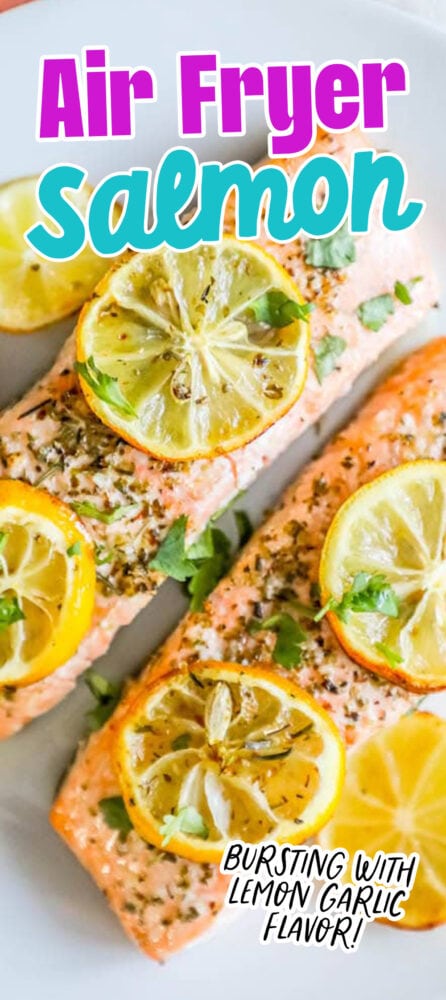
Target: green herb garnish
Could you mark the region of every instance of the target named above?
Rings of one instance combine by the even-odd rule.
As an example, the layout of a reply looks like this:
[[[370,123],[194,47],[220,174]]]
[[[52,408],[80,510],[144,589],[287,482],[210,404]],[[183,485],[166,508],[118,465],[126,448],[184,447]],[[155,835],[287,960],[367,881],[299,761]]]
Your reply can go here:
[[[114,557],[114,549],[107,550],[103,547],[98,547],[98,545],[95,549],[95,562],[97,566],[101,566],[106,564],[112,561]]]
[[[233,508],[233,507],[246,493],[246,489],[240,489],[231,500],[222,507],[217,510],[210,518],[210,522],[213,523],[218,520],[226,513]]]
[[[385,323],[388,317],[394,313],[395,309],[393,298],[390,294],[382,294],[361,303],[357,310],[357,314],[363,326],[375,332],[379,331]]]
[[[243,510],[234,510],[234,516],[238,533],[238,537],[239,547],[243,547],[250,538],[253,532],[253,527],[249,516],[247,512]]]
[[[204,600],[229,568],[230,562],[230,542],[226,535],[219,529],[209,525],[198,539],[187,548],[186,543],[187,515],[181,515],[172,525],[150,564],[151,568],[181,582],[188,582],[188,591],[191,596],[191,610],[196,611],[201,608]]]
[[[97,570],[96,571],[96,581],[98,581],[107,589],[117,595],[121,594],[118,587],[114,584],[110,578],[104,575]]]
[[[41,486],[41,484],[53,475],[57,471],[63,471],[64,467],[64,463],[60,460],[52,464],[35,480],[33,484],[36,488]]]
[[[210,533],[212,541],[212,553],[204,559],[195,560],[195,569],[189,581],[188,590],[191,597],[190,607],[193,612],[201,609],[204,601],[227,571],[231,562],[230,540],[220,529],[211,528]]]
[[[187,552],[188,557],[194,562],[203,559],[207,559],[212,556],[214,551],[213,530],[212,525],[209,523],[199,536],[189,546]]]
[[[135,503],[118,506],[110,510],[101,510],[89,501],[74,501],[70,504],[72,508],[78,515],[97,520],[105,524],[110,525],[122,519],[140,511],[142,505]]]
[[[184,833],[199,837],[206,840],[210,834],[202,816],[194,806],[186,806],[173,813],[168,814],[163,817],[164,822],[160,828],[160,832],[163,836],[162,847],[166,847],[170,840],[178,833]]]
[[[191,733],[185,732],[176,737],[171,744],[171,749],[174,751],[178,751],[186,749],[190,746],[191,740]]]
[[[313,310],[314,306],[308,303],[300,303],[292,299],[289,299],[283,291],[273,289],[265,293],[251,303],[249,308],[254,314],[256,321],[264,323],[275,329],[284,327],[291,324],[295,319],[307,322],[309,321],[309,314]]]
[[[87,720],[90,731],[95,731],[101,728],[112,714],[119,701],[122,689],[122,685],[111,681],[92,669],[88,669],[84,677],[85,682],[97,702],[96,706],[87,713]]]
[[[78,541],[77,541],[67,548],[67,554],[70,558],[81,553],[81,543],[79,539]]]
[[[341,337],[329,334],[327,334],[313,347],[315,370],[317,378],[320,384],[335,368],[337,359],[341,356],[347,346],[346,341]]]
[[[356,260],[356,251],[354,239],[348,231],[346,223],[340,229],[330,236],[318,239],[309,239],[306,244],[305,261],[306,263],[315,267],[334,269],[340,269],[345,267],[352,263]]]
[[[8,627],[15,623],[25,619],[25,616],[20,607],[16,596],[10,596],[7,595],[0,597],[0,633]]]
[[[104,820],[111,829],[119,831],[120,839],[123,843],[133,828],[133,825],[127,811],[123,798],[120,796],[114,796],[101,799],[98,804]]]
[[[381,642],[375,643],[375,647],[384,657],[392,668],[394,669],[400,664],[404,662],[403,657],[398,653],[390,648],[385,644]]]
[[[275,662],[288,669],[298,666],[301,662],[302,654],[302,645],[307,638],[307,634],[298,621],[285,611],[273,615],[261,622],[252,622],[250,628],[251,633],[263,630],[276,632],[277,637],[272,656]]]
[[[74,369],[82,378],[95,394],[99,398],[123,415],[131,417],[137,417],[138,415],[133,407],[125,397],[122,392],[119,386],[118,379],[103,372],[96,366],[93,356],[90,356],[86,362],[75,362]]]
[[[405,305],[410,305],[413,301],[411,293],[412,287],[422,280],[422,276],[417,276],[410,280],[407,285],[398,280],[395,282],[394,289],[394,294],[397,299]]]
[[[394,286],[394,293],[397,299],[401,302],[406,305],[412,304],[413,300],[410,292],[410,288],[402,282],[397,280]]]
[[[0,554],[2,553],[6,545],[9,535],[8,533],[4,532],[0,532]]]
[[[150,562],[149,567],[183,583],[194,574],[195,568],[194,560],[189,558],[186,551],[186,532],[188,519],[186,515],[180,515],[170,527],[155,556]]]
[[[314,618],[316,622],[321,620],[328,611],[333,611],[341,621],[347,622],[349,612],[359,613],[370,612],[377,612],[396,619],[399,614],[399,603],[398,598],[391,585],[387,580],[384,574],[377,573],[371,574],[364,572],[360,572],[355,575],[351,586],[343,595],[340,601],[331,596]]]

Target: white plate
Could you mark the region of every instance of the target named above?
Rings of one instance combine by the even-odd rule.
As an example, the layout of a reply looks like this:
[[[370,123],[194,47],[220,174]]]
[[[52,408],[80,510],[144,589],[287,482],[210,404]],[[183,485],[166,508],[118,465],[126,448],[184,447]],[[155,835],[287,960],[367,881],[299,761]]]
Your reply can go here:
[[[446,37],[423,24],[379,5],[341,0],[231,0],[67,0],[47,0],[14,11],[0,18],[0,180],[37,171],[61,158],[87,165],[94,180],[113,169],[156,164],[165,149],[176,143],[175,54],[177,50],[220,48],[224,60],[258,61],[311,58],[318,63],[330,58],[401,57],[411,70],[412,95],[391,102],[389,137],[382,140],[408,159],[411,193],[429,200],[424,227],[443,286],[446,275],[446,205],[444,201]],[[1,994],[9,999],[64,1000],[120,1000],[131,993],[160,1000],[220,1000],[244,996],[247,1000],[345,998],[413,1000],[423,994],[431,1000],[444,1000],[446,929],[417,936],[380,927],[369,928],[358,954],[352,956],[287,945],[260,947],[256,941],[261,917],[254,914],[172,960],[166,968],[149,963],[127,942],[97,889],[48,826],[47,814],[57,780],[84,728],[84,714],[89,698],[81,681],[76,692],[52,713],[0,748],[0,916]],[[109,43],[114,65],[149,64],[157,71],[159,103],[141,112],[135,141],[37,145],[33,137],[38,59],[42,54],[79,52],[83,45]],[[432,315],[426,325],[394,348],[323,421],[320,436],[311,432],[258,481],[246,504],[257,518],[322,440],[347,419],[369,387],[386,371],[393,360],[430,336],[443,332],[441,309]],[[136,668],[179,616],[182,600],[177,589],[169,584],[129,630],[121,632],[101,667],[116,677]],[[45,370],[70,324],[63,331],[26,338],[0,337],[0,406],[8,403]],[[219,139],[212,131],[195,145],[202,159],[244,157],[254,161],[266,143],[260,108],[252,105],[247,140]],[[437,697],[430,704],[444,712],[445,700]]]

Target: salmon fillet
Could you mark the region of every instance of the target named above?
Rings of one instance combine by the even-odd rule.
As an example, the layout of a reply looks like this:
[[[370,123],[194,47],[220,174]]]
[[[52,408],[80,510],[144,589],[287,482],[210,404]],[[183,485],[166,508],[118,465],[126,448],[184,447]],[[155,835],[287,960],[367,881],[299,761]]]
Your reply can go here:
[[[250,623],[285,610],[293,613],[289,594],[306,604],[311,603],[311,584],[317,581],[321,547],[332,518],[344,500],[361,485],[402,462],[418,458],[446,458],[446,340],[437,340],[408,358],[401,369],[379,388],[354,422],[311,464],[286,494],[278,510],[251,539],[228,577],[221,581],[200,613],[188,614],[151,661],[139,680],[132,683],[110,721],[81,748],[53,808],[50,821],[96,881],[131,938],[150,956],[162,960],[210,928],[222,905],[227,882],[216,867],[188,862],[144,843],[133,829],[124,842],[106,825],[97,804],[102,798],[121,794],[112,764],[112,744],[117,723],[131,701],[148,682],[167,671],[207,658],[248,663],[269,660],[275,638],[269,632],[250,633]],[[416,697],[380,679],[352,662],[340,646],[325,619],[320,624],[304,622],[308,632],[301,667],[293,673],[298,683],[313,695],[333,717],[349,747],[366,738],[381,725],[392,723],[416,701]]]
[[[301,399],[285,416],[259,438],[231,455],[179,465],[166,465],[128,446],[94,416],[85,403],[74,370],[74,340],[70,337],[50,373],[20,402],[0,416],[0,476],[17,478],[42,486],[68,503],[86,501],[101,509],[139,503],[139,512],[108,525],[89,517],[82,520],[100,554],[111,559],[98,568],[97,599],[92,627],[75,655],[53,674],[34,684],[17,690],[6,688],[0,690],[0,738],[6,738],[60,701],[74,686],[78,675],[107,650],[118,628],[129,623],[153,596],[163,578],[147,568],[168,528],[179,515],[188,514],[190,532],[197,532],[291,442],[349,389],[357,376],[395,339],[412,327],[436,301],[437,287],[429,261],[425,258],[414,232],[388,233],[377,224],[377,207],[371,233],[356,240],[357,260],[343,270],[327,270],[306,265],[302,241],[280,245],[260,240],[291,274],[306,300],[314,303],[312,338],[314,346],[328,333],[344,338],[347,346],[331,374],[319,385],[312,366]],[[418,276],[423,278],[413,286],[411,305],[404,305],[395,298],[395,311],[377,333],[363,327],[355,312],[361,302],[384,292],[392,292],[396,280],[407,282]],[[330,153],[348,163],[352,152],[365,144],[358,132],[344,136],[321,136],[311,153]],[[288,172],[295,171],[303,159],[283,160]]]

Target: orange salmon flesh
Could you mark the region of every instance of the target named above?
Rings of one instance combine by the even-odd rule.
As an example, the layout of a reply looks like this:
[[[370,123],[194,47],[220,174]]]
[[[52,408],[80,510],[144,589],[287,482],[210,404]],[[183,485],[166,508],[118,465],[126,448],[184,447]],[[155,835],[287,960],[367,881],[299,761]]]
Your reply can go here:
[[[305,299],[315,305],[311,318],[313,347],[328,333],[344,338],[347,346],[332,372],[319,385],[312,362],[303,394],[289,412],[256,440],[230,455],[168,466],[128,446],[94,416],[85,403],[74,370],[74,339],[69,339],[52,369],[25,398],[0,416],[0,476],[17,478],[44,488],[69,503],[85,501],[101,509],[138,503],[139,512],[109,525],[84,517],[84,525],[100,554],[111,559],[100,566],[93,624],[73,657],[48,678],[18,690],[0,689],[0,739],[10,736],[34,718],[52,708],[72,690],[80,673],[106,652],[118,628],[129,623],[154,596],[163,578],[148,566],[166,532],[179,515],[187,514],[191,532],[200,532],[211,517],[251,481],[334,402],[349,391],[356,377],[390,344],[420,320],[437,299],[437,284],[414,232],[389,233],[377,224],[378,207],[370,234],[355,239],[357,260],[343,270],[327,270],[306,265],[303,241],[282,245],[270,243],[264,236],[259,240],[292,276]],[[355,312],[361,302],[392,290],[397,280],[407,284],[415,277],[423,278],[412,286],[412,303],[407,306],[395,298],[395,310],[377,333],[365,328]],[[366,146],[359,132],[340,136],[321,135],[311,152],[335,155],[348,165],[352,152]],[[282,161],[291,174],[302,162],[302,158]],[[230,209],[226,223],[231,227]]]
[[[189,862],[147,844],[132,830],[124,841],[106,825],[97,804],[102,798],[121,794],[112,763],[112,747],[116,725],[132,699],[155,677],[205,658],[248,663],[269,660],[275,638],[268,632],[250,633],[250,623],[284,610],[290,591],[300,602],[311,604],[311,584],[316,582],[322,543],[333,517],[343,501],[361,485],[400,463],[419,458],[446,458],[446,340],[435,341],[408,358],[402,367],[379,388],[350,426],[304,472],[286,494],[279,508],[245,547],[230,574],[220,582],[201,613],[188,614],[153,658],[139,680],[133,682],[111,720],[82,747],[52,809],[51,822],[107,897],[127,934],[152,958],[164,959],[212,927],[223,903],[227,882],[215,866]],[[379,726],[389,725],[416,703],[416,696],[383,681],[351,661],[339,645],[327,621],[309,624],[302,665],[295,673],[296,680],[328,710],[349,747],[370,736]]]

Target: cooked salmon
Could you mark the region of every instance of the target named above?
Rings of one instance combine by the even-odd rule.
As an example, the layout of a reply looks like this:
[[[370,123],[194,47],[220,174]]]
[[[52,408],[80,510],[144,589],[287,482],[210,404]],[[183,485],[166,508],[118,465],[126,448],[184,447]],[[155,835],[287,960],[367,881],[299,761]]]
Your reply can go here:
[[[0,416],[0,475],[14,477],[45,488],[67,502],[86,502],[93,506],[93,515],[82,518],[98,552],[98,582],[96,608],[92,627],[73,658],[45,680],[15,691],[4,687],[0,697],[0,738],[5,738],[59,702],[72,689],[79,674],[107,650],[118,628],[129,623],[152,598],[162,579],[148,567],[151,560],[172,522],[181,514],[188,515],[190,532],[200,531],[211,516],[254,480],[255,475],[350,388],[354,380],[388,345],[417,322],[436,301],[438,286],[414,232],[388,233],[377,223],[377,208],[371,233],[356,240],[356,262],[338,270],[314,267],[305,262],[306,249],[300,240],[286,245],[271,244],[264,236],[260,241],[288,269],[306,300],[316,305],[312,317],[313,348],[328,334],[343,338],[347,346],[329,374],[320,385],[312,365],[304,391],[298,403],[264,435],[231,455],[179,465],[166,465],[126,445],[87,408],[74,373],[74,340],[69,339],[50,373],[20,402]],[[394,309],[378,332],[362,326],[356,311],[360,303],[386,292],[393,293],[395,281],[408,283],[420,277],[411,287],[412,304],[407,305],[395,298]],[[365,144],[358,132],[340,136],[322,135],[311,152],[335,155],[348,163],[352,152]],[[123,517],[109,525],[98,520],[94,513],[124,507]],[[302,163],[302,159],[284,161],[290,172]],[[124,508],[137,503],[139,512],[127,515]]]
[[[110,721],[82,747],[53,808],[51,821],[105,894],[127,933],[150,956],[162,960],[210,928],[222,905],[226,884],[216,867],[191,863],[145,844],[132,829],[124,841],[106,825],[97,803],[104,798],[121,794],[113,769],[111,749],[117,721],[135,695],[157,675],[206,658],[251,663],[269,660],[275,639],[270,632],[251,632],[250,624],[282,611],[294,612],[290,597],[308,605],[312,600],[312,586],[317,580],[321,547],[331,520],[343,501],[361,485],[404,461],[428,457],[439,459],[446,457],[446,339],[432,343],[415,354],[375,393],[356,420],[314,461],[287,492],[279,508],[246,546],[229,576],[219,583],[202,612],[187,615],[150,663],[140,679],[133,683]],[[351,661],[339,645],[327,622],[309,624],[301,667],[295,671],[296,681],[319,701],[335,720],[348,746],[359,743],[380,726],[392,723],[415,702],[415,696],[378,678]]]

